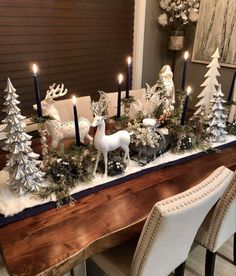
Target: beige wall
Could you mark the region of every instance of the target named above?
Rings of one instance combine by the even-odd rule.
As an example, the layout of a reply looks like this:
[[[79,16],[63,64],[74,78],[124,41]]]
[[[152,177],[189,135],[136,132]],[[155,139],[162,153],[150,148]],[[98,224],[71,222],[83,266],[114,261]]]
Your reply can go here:
[[[168,38],[158,24],[157,21],[158,14],[160,13],[159,9],[158,0],[147,0],[145,25],[144,46],[143,67],[142,86],[144,87],[145,83],[152,85],[156,82],[158,74],[160,70],[163,65],[169,62],[168,51],[167,46]]]
[[[191,62],[189,62],[188,71],[188,77],[187,75],[186,85],[191,85],[193,89],[193,95],[191,104],[192,108],[197,102],[199,100],[195,97],[201,92],[201,87],[199,86],[203,83],[204,79],[204,76],[208,69],[206,68],[206,64],[202,64]],[[233,76],[235,69],[233,68],[221,67],[219,70],[221,76],[217,78],[222,85],[222,90],[225,95],[226,99],[227,99],[231,84]],[[182,69],[183,58],[182,57],[183,53],[179,53],[178,56],[176,63],[175,78],[175,82],[178,88],[181,85]],[[195,28],[191,28],[186,35],[185,44],[185,50],[188,50],[191,54],[193,50],[194,35],[195,33]]]
[[[149,83],[150,85],[155,83],[160,69],[166,63],[171,63],[171,53],[168,49],[168,33],[166,29],[159,26],[157,22],[158,15],[161,13],[157,0],[147,0],[146,14],[144,51],[142,84]],[[189,62],[187,79],[186,80],[186,85],[191,85],[193,89],[192,100],[190,103],[190,107],[194,107],[197,101],[197,96],[201,90],[200,85],[204,80],[204,76],[207,71],[206,65]],[[222,89],[227,98],[235,69],[222,67],[220,70],[221,76],[219,80],[222,85]],[[181,85],[183,55],[182,51],[177,54],[175,74],[174,80],[177,90]],[[186,34],[185,41],[185,46],[183,51],[188,50],[192,54],[193,43],[194,39],[195,27],[191,27]]]

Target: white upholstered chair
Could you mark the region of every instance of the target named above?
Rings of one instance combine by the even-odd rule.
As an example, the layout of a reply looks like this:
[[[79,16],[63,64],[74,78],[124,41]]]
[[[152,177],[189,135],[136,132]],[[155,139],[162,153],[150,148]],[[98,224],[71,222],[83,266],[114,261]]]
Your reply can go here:
[[[0,256],[0,275],[3,276],[9,276],[9,274],[7,272],[6,268],[4,266],[3,261],[1,255]]]
[[[112,117],[116,115],[117,113],[117,108],[118,92],[110,92],[112,93],[107,93],[109,101],[110,101],[108,108],[108,113],[109,117]],[[139,89],[135,90],[130,90],[130,96],[133,96],[136,101],[138,100],[142,100],[142,98],[145,94],[145,89]],[[130,113],[130,117],[133,118],[135,113],[135,111],[132,105],[131,104]],[[124,91],[122,91],[122,98],[124,98],[126,92]],[[123,109],[123,105],[121,109],[121,114],[124,114]]]
[[[183,275],[185,262],[196,234],[202,222],[212,207],[224,192],[230,183],[234,173],[225,167],[220,167],[211,174],[211,175],[194,187],[184,192],[177,195],[161,201],[155,204],[148,217],[142,231],[141,235],[137,244],[132,244],[128,243],[118,246],[99,254],[93,256],[92,260],[99,266],[110,276],[125,276],[129,275],[134,276],[166,276],[175,270],[176,275]]]
[[[221,246],[234,234],[234,245],[233,254],[234,264],[236,265],[236,209],[236,173],[234,173],[234,177],[229,186],[216,205],[211,211],[205,219],[200,228],[197,234],[196,239],[199,243],[207,249],[206,253],[205,264],[205,276],[214,276],[214,270],[216,253]]]
[[[63,99],[65,100],[61,100],[55,101],[55,107],[56,107],[58,111],[62,122],[75,120],[74,119],[73,110],[73,104],[71,99]],[[76,105],[77,105],[78,116],[87,118],[91,123],[93,119],[93,115],[90,107],[91,105],[91,100],[90,96],[85,96],[83,97],[77,97],[77,101]]]

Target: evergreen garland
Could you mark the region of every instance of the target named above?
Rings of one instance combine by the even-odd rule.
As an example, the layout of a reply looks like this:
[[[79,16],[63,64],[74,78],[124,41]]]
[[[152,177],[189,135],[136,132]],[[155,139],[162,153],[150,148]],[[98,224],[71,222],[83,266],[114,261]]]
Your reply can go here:
[[[226,128],[227,133],[230,135],[235,135],[236,137],[236,122],[232,122],[234,123],[229,123]]]
[[[51,116],[47,115],[42,117],[38,117],[37,115],[31,115],[31,121],[34,123],[39,124],[43,124],[49,120],[56,120]]]
[[[165,101],[167,98],[167,90],[163,80],[161,76],[157,81],[156,86],[156,91],[159,97],[160,102],[161,101]]]
[[[129,105],[135,102],[134,96],[129,96],[128,98],[124,97],[121,99],[121,102],[124,104],[129,104]]]
[[[120,149],[116,149],[116,150],[108,152],[108,176],[113,176],[121,174],[124,172],[127,166],[127,165],[124,161],[123,155],[124,155],[123,151]],[[103,174],[105,169],[105,166],[103,160],[100,160],[98,164],[97,172]]]
[[[177,150],[181,151],[190,149],[194,148],[195,141],[194,136],[190,135],[192,136],[185,134],[182,135],[178,137],[177,146]]]
[[[205,151],[211,149],[211,148],[210,144],[206,141],[204,135],[199,135],[198,137],[195,133],[192,122],[189,124],[183,126],[181,125],[176,117],[172,117],[167,126],[169,130],[170,136],[170,138],[171,152],[179,154],[183,153],[190,150],[199,149]]]
[[[46,176],[50,182],[47,187],[43,187],[35,194],[43,199],[49,199],[54,193],[57,199],[57,206],[60,207],[63,203],[67,203],[72,204],[74,201],[73,197],[70,194],[71,190],[77,186],[82,183],[87,183],[92,180],[93,161],[93,157],[94,153],[90,146],[80,146],[72,145],[62,154],[56,151],[52,151],[50,155],[50,161],[49,165],[45,168]]]

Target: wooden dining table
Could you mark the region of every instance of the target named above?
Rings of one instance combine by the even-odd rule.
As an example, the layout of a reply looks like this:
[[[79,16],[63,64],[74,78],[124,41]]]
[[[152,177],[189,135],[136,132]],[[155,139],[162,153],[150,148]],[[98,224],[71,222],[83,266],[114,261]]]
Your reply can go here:
[[[7,225],[0,228],[0,248],[4,263],[10,275],[62,275],[94,254],[115,246],[140,235],[144,223],[152,207],[156,202],[182,192],[194,186],[206,177],[215,169],[222,165],[234,170],[236,169],[236,144],[216,152],[211,152],[205,155],[183,163],[158,170],[100,191],[84,197],[77,201],[73,206],[65,205],[59,209],[52,209]]]

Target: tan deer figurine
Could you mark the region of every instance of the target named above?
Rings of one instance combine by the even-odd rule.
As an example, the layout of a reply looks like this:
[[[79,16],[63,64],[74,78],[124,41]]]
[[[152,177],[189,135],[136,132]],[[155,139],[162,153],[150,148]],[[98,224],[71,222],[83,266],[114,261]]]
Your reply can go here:
[[[47,91],[45,99],[41,103],[43,116],[49,116],[53,118],[52,120],[47,120],[46,125],[48,134],[52,137],[52,149],[58,148],[59,143],[62,151],[63,151],[64,147],[64,140],[67,139],[75,138],[75,128],[74,121],[62,122],[61,121],[59,113],[54,104],[55,102],[54,100],[67,94],[67,89],[64,89],[64,84],[58,85],[55,84],[51,85]],[[90,121],[85,118],[81,117],[79,120],[80,139],[83,144],[86,137],[91,144],[94,139],[89,135],[90,125]],[[37,104],[32,107],[37,111]]]

